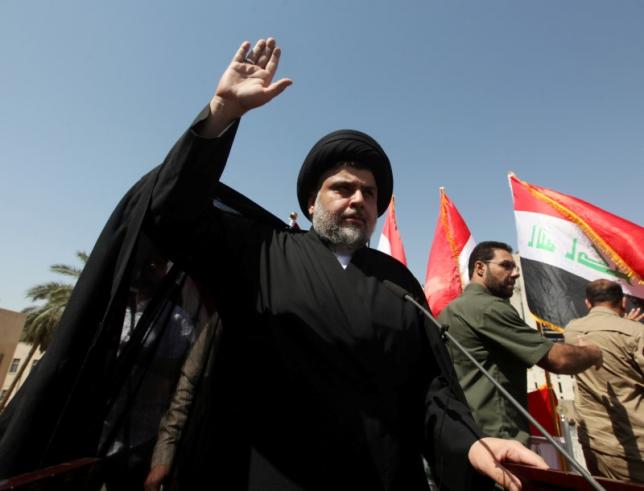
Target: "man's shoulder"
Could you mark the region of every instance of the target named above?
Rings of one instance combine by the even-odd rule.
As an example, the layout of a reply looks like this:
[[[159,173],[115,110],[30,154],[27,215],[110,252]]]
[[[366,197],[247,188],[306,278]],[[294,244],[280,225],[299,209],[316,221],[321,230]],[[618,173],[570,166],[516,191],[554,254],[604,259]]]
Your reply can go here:
[[[614,332],[631,336],[640,336],[644,335],[644,327],[641,323],[624,318],[603,308],[595,307],[586,316],[572,320],[566,327],[566,331],[584,333],[593,331]]]
[[[383,252],[369,247],[365,247],[360,252],[358,257],[356,257],[356,262],[368,267],[370,273],[382,280],[388,280],[392,282],[416,296],[424,297],[421,285],[408,268],[398,260]]]
[[[385,274],[400,278],[418,284],[418,282],[406,266],[398,260],[388,254],[373,248],[367,247],[361,250],[365,261],[369,262],[371,267],[380,271]]]
[[[445,319],[454,315],[476,325],[481,325],[485,317],[492,313],[503,311],[510,305],[502,299],[493,295],[485,288],[479,285],[470,284],[465,289],[462,294],[447,305],[440,314]]]
[[[475,290],[472,295],[465,296],[461,299],[463,312],[467,313],[476,320],[479,325],[495,329],[502,326],[510,326],[517,329],[523,329],[528,327],[518,312],[508,299],[502,298],[494,295],[485,288],[479,286]],[[470,286],[465,290],[470,290]]]
[[[496,296],[491,293],[485,288],[479,285],[469,284],[458,298],[453,301],[454,307],[459,307],[477,311],[483,313],[490,311],[504,311],[508,309],[513,309],[512,305],[506,300]]]

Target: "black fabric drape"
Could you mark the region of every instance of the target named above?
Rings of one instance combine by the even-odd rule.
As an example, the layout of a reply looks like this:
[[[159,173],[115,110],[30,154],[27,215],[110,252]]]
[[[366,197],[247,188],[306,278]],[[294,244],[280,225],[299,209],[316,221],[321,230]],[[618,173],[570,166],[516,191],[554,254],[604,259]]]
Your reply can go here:
[[[111,215],[96,243],[75,288],[47,351],[40,362],[39,369],[32,373],[0,416],[0,478],[6,478],[47,466],[87,456],[99,456],[98,449],[106,418],[112,409],[124,378],[137,359],[135,352],[125,364],[117,355],[132,281],[138,267],[137,248],[141,247],[152,192],[165,163],[148,173],[128,191]],[[215,183],[216,205],[262,220],[278,228],[287,227],[283,222],[239,193],[221,183]],[[213,304],[211,294],[202,289],[207,298],[202,301]],[[153,242],[153,247],[163,251],[163,245]],[[161,305],[166,299],[157,297],[156,306]]]

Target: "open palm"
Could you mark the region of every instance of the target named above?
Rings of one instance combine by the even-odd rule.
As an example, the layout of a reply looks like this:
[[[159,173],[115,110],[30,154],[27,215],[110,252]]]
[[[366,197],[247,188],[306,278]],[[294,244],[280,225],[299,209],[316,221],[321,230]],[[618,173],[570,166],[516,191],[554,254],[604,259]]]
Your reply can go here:
[[[228,67],[221,78],[215,93],[215,98],[220,98],[222,102],[232,108],[238,117],[242,115],[249,110],[260,106],[268,102],[279,94],[292,83],[290,79],[282,79],[276,82],[272,82],[279,63],[280,49],[275,46],[275,40],[270,37],[267,41],[259,40],[252,51],[248,52],[250,45],[247,41],[242,44]]]

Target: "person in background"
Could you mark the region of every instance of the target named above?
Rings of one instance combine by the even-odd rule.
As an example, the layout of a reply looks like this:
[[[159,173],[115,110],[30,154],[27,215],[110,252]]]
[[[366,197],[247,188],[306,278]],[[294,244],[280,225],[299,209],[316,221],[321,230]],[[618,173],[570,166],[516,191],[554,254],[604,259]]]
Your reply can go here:
[[[619,284],[605,279],[589,282],[586,288],[585,302],[590,311],[586,316],[572,321],[567,326],[564,334],[566,342],[573,343],[581,341],[599,346],[602,350],[604,363],[600,370],[589,370],[576,374],[577,386],[575,401],[575,409],[578,425],[578,435],[590,473],[616,479],[644,483],[644,325],[639,322],[644,316],[637,308],[625,315],[626,299]]]
[[[441,324],[449,326],[449,331],[494,377],[523,407],[527,408],[527,369],[535,365],[554,373],[569,374],[578,373],[592,366],[599,367],[602,362],[602,351],[596,346],[577,346],[561,343],[553,343],[525,323],[509,301],[520,273],[510,246],[501,242],[488,241],[477,244],[469,257],[468,266],[470,281],[461,296],[451,302],[441,313],[439,317]],[[514,439],[527,446],[529,438],[529,424],[526,419],[477,368],[468,358],[454,347],[448,344],[457,375],[475,419],[485,433],[497,437]]]

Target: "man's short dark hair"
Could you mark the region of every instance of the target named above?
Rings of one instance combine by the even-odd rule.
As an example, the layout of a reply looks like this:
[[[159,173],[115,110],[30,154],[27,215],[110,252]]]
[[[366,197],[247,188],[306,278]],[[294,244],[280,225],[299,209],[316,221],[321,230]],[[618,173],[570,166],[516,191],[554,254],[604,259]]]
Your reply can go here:
[[[594,306],[599,303],[608,303],[613,307],[618,306],[624,295],[621,287],[618,283],[604,279],[600,279],[590,282],[586,287],[586,298],[591,305]]]
[[[512,247],[506,243],[494,241],[484,241],[477,244],[470,255],[468,263],[468,268],[469,278],[471,279],[473,275],[475,263],[478,261],[489,261],[494,257],[496,249],[501,249],[511,253],[513,252]]]

